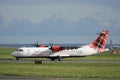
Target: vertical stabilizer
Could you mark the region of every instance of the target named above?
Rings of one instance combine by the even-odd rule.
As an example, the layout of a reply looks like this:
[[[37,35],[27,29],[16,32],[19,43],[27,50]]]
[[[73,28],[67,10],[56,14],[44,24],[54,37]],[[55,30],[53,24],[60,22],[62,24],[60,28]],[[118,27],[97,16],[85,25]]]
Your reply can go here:
[[[108,30],[102,30],[104,31],[100,32],[98,37],[96,37],[98,38],[94,40],[90,45],[91,48],[94,48],[101,52],[103,51],[108,37],[108,32],[109,34]]]

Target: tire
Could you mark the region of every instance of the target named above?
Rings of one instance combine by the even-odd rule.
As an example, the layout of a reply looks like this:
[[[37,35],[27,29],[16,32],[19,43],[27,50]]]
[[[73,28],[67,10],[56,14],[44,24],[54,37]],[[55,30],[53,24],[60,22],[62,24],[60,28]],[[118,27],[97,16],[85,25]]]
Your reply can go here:
[[[19,60],[18,56],[17,58],[16,56],[16,60]]]
[[[59,56],[58,59],[58,61],[62,61],[63,59],[63,58]]]
[[[51,58],[51,61],[55,61],[55,58]]]

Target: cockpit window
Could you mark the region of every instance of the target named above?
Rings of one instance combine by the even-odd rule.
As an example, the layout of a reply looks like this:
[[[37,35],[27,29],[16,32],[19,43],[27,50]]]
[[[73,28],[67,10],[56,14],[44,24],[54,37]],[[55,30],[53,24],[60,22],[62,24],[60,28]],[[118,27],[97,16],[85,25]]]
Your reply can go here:
[[[17,51],[23,51],[23,49],[17,49]]]

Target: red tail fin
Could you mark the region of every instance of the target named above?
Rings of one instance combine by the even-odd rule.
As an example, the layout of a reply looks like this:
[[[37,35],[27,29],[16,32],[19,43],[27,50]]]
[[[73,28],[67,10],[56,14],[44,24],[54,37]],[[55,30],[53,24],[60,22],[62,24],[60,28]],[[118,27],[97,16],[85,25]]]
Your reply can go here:
[[[91,48],[94,48],[101,52],[103,51],[108,37],[108,30],[104,30],[100,33],[99,34],[98,38],[93,41],[90,45]]]

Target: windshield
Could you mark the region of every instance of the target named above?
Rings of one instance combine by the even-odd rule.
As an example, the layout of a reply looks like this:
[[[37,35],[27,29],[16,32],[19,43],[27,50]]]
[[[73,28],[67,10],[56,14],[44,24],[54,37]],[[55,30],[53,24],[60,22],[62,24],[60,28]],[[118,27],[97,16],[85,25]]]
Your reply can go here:
[[[23,51],[23,49],[17,49],[17,51]]]

